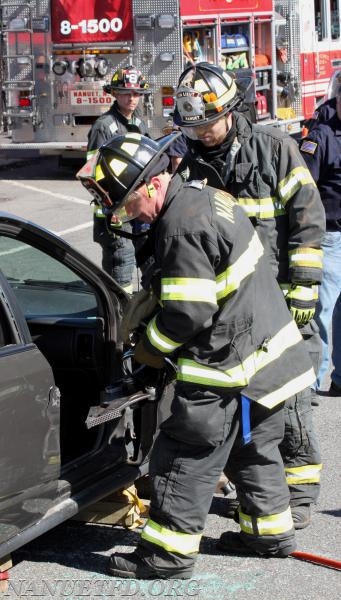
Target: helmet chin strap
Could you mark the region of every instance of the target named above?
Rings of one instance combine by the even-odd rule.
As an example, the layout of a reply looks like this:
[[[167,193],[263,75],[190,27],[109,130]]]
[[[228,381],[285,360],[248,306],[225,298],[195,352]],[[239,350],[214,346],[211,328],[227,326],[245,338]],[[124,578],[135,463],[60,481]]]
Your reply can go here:
[[[147,236],[148,234],[148,230],[142,231],[138,233],[129,232],[122,229],[120,224],[115,227],[114,228],[111,222],[111,215],[106,215],[105,220],[106,218],[106,227],[109,233],[109,234],[133,240],[136,239]]]

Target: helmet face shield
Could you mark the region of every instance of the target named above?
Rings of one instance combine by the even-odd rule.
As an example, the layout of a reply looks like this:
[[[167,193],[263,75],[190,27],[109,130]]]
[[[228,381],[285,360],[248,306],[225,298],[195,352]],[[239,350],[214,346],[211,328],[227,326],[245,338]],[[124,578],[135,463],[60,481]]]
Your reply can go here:
[[[129,194],[125,201],[124,205],[118,209],[114,211],[114,215],[120,223],[124,223],[132,220],[139,216],[139,212],[133,212],[131,205],[134,202],[138,199],[138,193],[136,188],[132,193]]]
[[[201,123],[199,122],[192,126],[180,126],[180,129],[184,136],[194,141],[199,141],[203,131],[209,130],[213,128],[217,123],[226,117],[228,113],[224,113],[223,115],[220,115],[214,119],[210,119],[210,121]]]

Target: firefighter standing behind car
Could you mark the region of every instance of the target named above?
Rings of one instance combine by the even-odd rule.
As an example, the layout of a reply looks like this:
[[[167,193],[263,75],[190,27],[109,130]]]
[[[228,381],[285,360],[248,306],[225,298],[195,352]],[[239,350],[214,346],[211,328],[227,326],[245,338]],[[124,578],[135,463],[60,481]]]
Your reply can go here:
[[[317,299],[317,286],[322,276],[322,258],[321,243],[325,228],[324,209],[316,186],[299,152],[296,142],[287,135],[276,129],[251,123],[237,110],[241,99],[233,78],[219,67],[204,62],[186,69],[180,77],[176,98],[175,123],[187,138],[188,151],[180,165],[182,179],[207,179],[209,184],[233,194],[238,204],[244,208],[265,247],[267,256],[277,279],[285,294],[288,306],[305,340],[317,374],[320,352],[320,342],[317,325],[312,319]],[[286,402],[286,428],[281,450],[291,497],[291,507],[296,528],[303,528],[310,523],[310,505],[316,502],[319,493],[321,464],[319,446],[313,429],[311,401],[313,392],[308,388]]]
[[[323,276],[317,310],[317,319],[323,346],[322,359],[316,382],[316,390],[321,390],[332,359],[331,385],[328,394],[335,396],[341,396],[341,341],[340,337],[341,327],[341,234],[341,176],[340,165],[341,143],[341,84],[336,90],[335,111],[332,115],[330,106],[322,105],[319,120],[300,144],[300,151],[320,191],[326,215],[326,233],[322,244],[324,251],[324,265]]]
[[[111,83],[104,86],[104,90],[112,95],[115,99],[110,109],[96,120],[88,134],[87,159],[115,135],[131,131],[147,134],[147,126],[137,115],[141,95],[149,93],[149,87],[140,71],[132,66],[125,68],[117,70],[112,77]],[[135,264],[135,250],[132,240],[123,237],[115,236],[113,232],[108,231],[105,219],[100,206],[94,204],[94,217],[93,240],[102,246],[102,268],[107,272],[124,288],[127,293],[132,293],[133,289],[132,283]],[[127,224],[124,229],[131,232],[131,224]]]
[[[176,381],[170,416],[163,421],[150,458],[151,498],[149,516],[136,551],[128,554],[114,553],[110,559],[108,569],[112,576],[148,579],[191,577],[205,523],[217,481],[229,455],[233,458],[231,468],[241,503],[240,533],[226,532],[219,541],[220,553],[285,557],[295,549],[294,529],[289,504],[289,495],[278,445],[284,433],[283,405],[286,399],[313,383],[315,375],[301,335],[287,308],[283,295],[274,278],[258,236],[245,214],[229,194],[205,185],[205,181],[183,182],[179,174],[172,177],[167,171],[169,159],[165,153],[172,136],[155,141],[136,133],[116,137],[100,149],[96,164],[83,169],[77,175],[88,190],[103,198],[103,206],[120,220],[138,218],[151,225],[155,265],[152,289],[160,302],[159,309],[150,321],[135,349],[135,360],[161,369],[167,356],[177,361]]]

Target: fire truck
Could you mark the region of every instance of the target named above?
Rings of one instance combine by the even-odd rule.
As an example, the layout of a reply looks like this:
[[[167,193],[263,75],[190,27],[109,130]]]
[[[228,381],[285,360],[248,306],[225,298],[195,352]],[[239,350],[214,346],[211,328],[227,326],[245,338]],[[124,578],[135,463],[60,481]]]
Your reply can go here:
[[[260,123],[275,125],[292,134],[299,134],[303,123],[312,116],[316,106],[335,93],[335,83],[341,83],[341,0],[180,0],[180,11],[184,54],[188,40],[192,38],[192,60],[199,42],[199,57],[234,71],[238,79],[242,79],[251,73],[250,98],[256,102],[257,118]]]
[[[0,143],[0,149],[35,149],[42,154],[54,154],[86,150],[87,134],[91,125],[113,102],[112,96],[104,92],[103,88],[117,68],[133,64],[141,70],[149,81],[151,93],[144,97],[144,104],[141,108],[153,136],[162,133],[163,123],[160,90],[171,83],[175,86],[177,77],[182,70],[182,54],[179,32],[179,18],[178,3],[171,0],[156,1],[146,0],[77,0],[0,0],[0,30],[2,67],[1,90],[3,116],[12,135],[12,143]],[[168,119],[170,110],[166,110]]]
[[[133,64],[142,71],[150,85],[150,94],[143,97],[142,116],[147,122],[152,138],[161,135],[171,129],[175,90],[179,76],[185,66],[204,60],[219,65],[234,73],[246,92],[248,101],[255,102],[258,122],[274,124],[291,133],[299,132],[303,121],[310,117],[319,101],[326,97],[329,80],[341,65],[340,0],[114,0],[25,0],[0,0],[0,84],[2,117],[11,131],[12,141],[0,143],[0,149],[21,148],[36,149],[40,154],[85,151],[88,131],[95,119],[109,108],[114,99],[102,89],[117,68]]]

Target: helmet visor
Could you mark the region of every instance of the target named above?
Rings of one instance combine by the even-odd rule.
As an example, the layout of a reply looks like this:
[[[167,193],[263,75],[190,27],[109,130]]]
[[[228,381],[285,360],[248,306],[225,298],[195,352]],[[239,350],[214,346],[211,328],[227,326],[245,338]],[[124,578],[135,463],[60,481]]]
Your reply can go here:
[[[113,214],[114,218],[119,223],[125,223],[138,217],[141,211],[137,210],[133,211],[133,206],[139,198],[138,191],[136,188],[132,193],[129,194],[123,206],[122,206],[115,210]],[[140,186],[145,184],[143,182]]]
[[[223,114],[225,115],[220,115],[213,119],[208,122],[198,123],[194,126],[180,126],[180,129],[184,136],[194,141],[197,141],[201,139],[202,135],[205,131],[209,131],[221,120],[225,120],[227,112]]]

